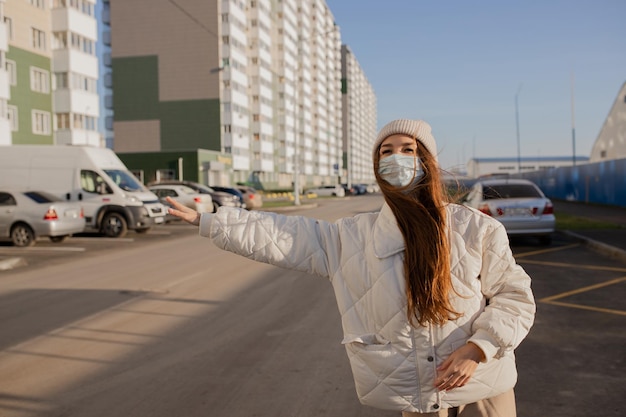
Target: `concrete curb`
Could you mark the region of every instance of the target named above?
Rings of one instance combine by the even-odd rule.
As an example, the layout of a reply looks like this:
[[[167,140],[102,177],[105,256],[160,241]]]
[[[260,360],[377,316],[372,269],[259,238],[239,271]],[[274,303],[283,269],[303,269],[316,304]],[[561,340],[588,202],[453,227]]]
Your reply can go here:
[[[20,266],[24,266],[28,265],[24,258],[16,257],[11,257],[13,258],[0,259],[0,271],[9,270]]]
[[[294,205],[278,207],[264,208],[260,208],[257,210],[262,211],[270,211],[275,212],[290,211],[304,209],[309,209],[314,208],[318,206],[318,203],[308,203],[306,204],[302,204],[298,206]]]
[[[623,262],[626,262],[626,251],[616,247],[594,240],[571,231],[563,230],[558,232],[578,240],[582,242],[587,246],[593,250],[604,254],[612,258],[617,259]]]

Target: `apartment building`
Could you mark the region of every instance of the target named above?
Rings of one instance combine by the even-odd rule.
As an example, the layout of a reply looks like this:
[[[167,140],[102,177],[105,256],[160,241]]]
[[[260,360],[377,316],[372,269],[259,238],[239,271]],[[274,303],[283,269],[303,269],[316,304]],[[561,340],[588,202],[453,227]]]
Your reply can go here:
[[[6,111],[10,135],[3,134],[0,139],[3,144],[84,144],[101,146],[100,134],[97,129],[97,119],[99,115],[99,103],[97,87],[98,71],[98,60],[96,52],[97,32],[97,22],[95,16],[95,0],[7,0],[2,2],[2,20],[7,38],[7,46],[3,58],[6,79],[9,86],[9,94],[4,93],[4,83],[0,88],[0,101],[6,98]],[[0,84],[4,80],[0,74]]]
[[[8,145],[12,143],[12,130],[11,121],[9,117],[8,103],[10,98],[10,83],[8,70],[13,70],[14,66],[7,67],[6,61],[8,50],[9,26],[6,25],[11,23],[10,19],[5,19],[4,10],[5,0],[0,0],[0,145]]]
[[[369,184],[375,182],[371,149],[371,145],[377,133],[377,105],[375,93],[364,72],[353,53],[347,45],[342,45],[341,51],[342,59],[342,84],[343,144],[344,166],[346,170],[346,181],[348,185],[363,183]]]
[[[626,158],[626,83],[624,83],[619,90],[614,102],[593,146],[590,158],[591,162],[597,162],[620,159]]]
[[[341,40],[333,17],[324,0],[197,0],[180,3],[137,0],[132,2],[110,1],[110,9],[114,135],[113,148],[131,168],[142,170],[146,182],[173,176],[218,185],[245,182],[259,183],[268,188],[292,188],[297,181],[303,187],[338,182],[342,172],[341,99]]]

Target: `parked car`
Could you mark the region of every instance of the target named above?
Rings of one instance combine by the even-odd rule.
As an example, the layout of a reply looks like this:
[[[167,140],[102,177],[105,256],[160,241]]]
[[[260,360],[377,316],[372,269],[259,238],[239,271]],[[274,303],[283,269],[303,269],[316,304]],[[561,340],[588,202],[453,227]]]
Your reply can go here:
[[[356,194],[356,190],[353,185],[352,187],[351,185],[349,188],[347,184],[341,184],[341,185],[344,190],[344,195],[354,195]]]
[[[186,181],[167,180],[156,183],[150,183],[150,186],[157,185],[170,185],[175,184],[187,186],[202,194],[208,194],[212,197],[213,203],[213,213],[221,206],[232,207],[242,207],[242,201],[236,196],[232,194],[216,190],[211,187],[196,182]]]
[[[26,247],[34,245],[38,237],[49,237],[52,242],[61,242],[73,234],[83,232],[85,228],[85,219],[83,210],[80,204],[73,202],[67,202],[47,192],[35,191],[23,191],[3,189],[0,193],[0,238],[9,238],[15,246]]]
[[[263,207],[263,197],[255,188],[248,186],[242,185],[238,185],[236,188],[242,193],[244,201],[247,209],[257,209]]]
[[[555,229],[555,220],[553,204],[533,182],[522,179],[490,179],[477,181],[461,199],[461,203],[467,206],[475,208],[497,219],[504,225],[507,232],[510,236],[525,235],[539,237],[541,243],[547,245],[551,244],[551,236]]]
[[[213,204],[212,197],[208,194],[202,194],[187,186],[183,185],[172,184],[170,185],[154,185],[149,187],[150,191],[157,195],[162,204],[169,205],[165,197],[170,197],[179,203],[185,206],[193,209],[199,212],[213,212]],[[166,215],[166,220],[169,221],[177,219],[176,217],[169,214]]]
[[[318,196],[326,196],[345,197],[345,192],[344,188],[340,185],[329,185],[327,186],[323,186],[316,188],[314,188],[307,190],[307,194],[315,194]]]
[[[367,186],[364,184],[353,184],[354,189],[355,188],[357,196],[358,195],[366,194],[367,192]]]
[[[211,186],[214,190],[222,192],[228,193],[237,197],[240,203],[242,208],[247,208],[243,194],[237,189],[232,187],[220,186]]]

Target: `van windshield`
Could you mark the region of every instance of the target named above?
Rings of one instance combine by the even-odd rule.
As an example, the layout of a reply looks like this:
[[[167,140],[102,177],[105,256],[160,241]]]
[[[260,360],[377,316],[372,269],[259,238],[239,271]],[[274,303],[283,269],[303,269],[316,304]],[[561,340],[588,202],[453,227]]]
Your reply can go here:
[[[103,170],[111,179],[114,182],[124,191],[133,192],[144,191],[143,185],[130,172],[122,170]]]

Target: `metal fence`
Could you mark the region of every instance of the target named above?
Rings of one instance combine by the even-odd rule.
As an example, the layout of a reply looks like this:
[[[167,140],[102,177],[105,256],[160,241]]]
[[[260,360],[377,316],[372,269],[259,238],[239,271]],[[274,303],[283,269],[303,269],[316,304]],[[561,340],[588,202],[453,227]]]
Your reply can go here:
[[[560,167],[541,171],[512,175],[512,177],[529,179],[537,184],[549,198],[590,203],[594,203],[626,207],[626,159],[619,159],[566,167]]]

